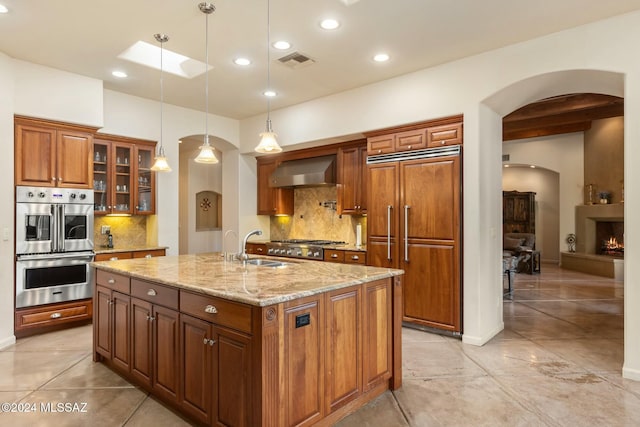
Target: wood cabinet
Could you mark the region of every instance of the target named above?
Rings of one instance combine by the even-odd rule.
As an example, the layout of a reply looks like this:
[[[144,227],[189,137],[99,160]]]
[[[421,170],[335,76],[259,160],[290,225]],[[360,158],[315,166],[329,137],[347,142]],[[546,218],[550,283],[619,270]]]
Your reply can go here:
[[[253,243],[247,242],[246,247],[246,253],[249,254],[267,255],[267,251],[266,244],[264,243]]]
[[[15,116],[15,185],[53,187],[80,188],[92,189],[93,171],[92,167],[93,135],[96,128],[87,127],[51,121]]]
[[[356,264],[366,264],[366,252],[362,251],[349,250],[333,249],[324,249],[324,261],[341,263]]]
[[[15,309],[15,336],[22,337],[55,329],[59,326],[66,325],[70,323],[86,323],[92,320],[93,309],[92,298],[73,301],[29,308]]]
[[[129,294],[130,285],[128,277],[98,270],[94,295],[95,316],[94,321],[94,345],[96,354],[106,359],[109,365],[122,373],[126,373],[130,371],[131,344],[130,339],[131,324],[130,311],[131,298]]]
[[[220,426],[303,426],[315,424],[330,425],[390,388],[396,389],[401,383],[400,319],[393,316],[401,306],[401,277],[383,279],[264,307],[253,306],[98,269],[95,276],[94,360],[102,362],[200,424]]]
[[[368,165],[369,199],[367,255],[369,265],[405,269],[403,321],[456,333],[462,332],[461,311],[461,219],[460,196],[460,154],[448,154],[441,157],[429,157],[421,159],[385,162]]]
[[[340,148],[337,155],[338,171],[337,198],[337,210],[338,214],[365,214],[367,209],[366,194],[366,167],[367,147],[365,143],[350,147]]]
[[[293,188],[275,188],[268,186],[271,181],[271,176],[279,163],[279,159],[267,158],[257,158],[257,215],[293,215]]]
[[[120,260],[124,259],[139,258],[146,258],[162,256],[166,255],[166,249],[151,249],[149,250],[123,251],[96,254],[94,259],[96,262],[101,261]]]
[[[153,162],[155,146],[155,142],[110,135],[97,135],[94,142],[93,163],[93,171],[94,179],[93,183],[95,204],[94,209],[96,215],[113,213],[146,215],[155,213],[155,182],[156,174],[150,168]]]
[[[503,233],[535,233],[535,192],[503,191]]]

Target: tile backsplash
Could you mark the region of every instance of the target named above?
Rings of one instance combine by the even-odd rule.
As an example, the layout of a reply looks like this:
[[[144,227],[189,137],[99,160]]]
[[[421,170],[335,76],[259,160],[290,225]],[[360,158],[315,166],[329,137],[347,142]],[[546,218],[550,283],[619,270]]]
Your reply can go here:
[[[137,247],[147,245],[147,216],[95,216],[94,221],[94,243],[96,250],[107,245],[107,236],[100,234],[101,225],[110,225],[115,247]]]
[[[326,187],[320,187],[298,188],[294,189],[294,216],[271,216],[270,225],[271,240],[286,239],[320,239],[342,241],[351,244],[356,244],[356,224],[362,224],[362,243],[366,245],[366,216],[337,215],[336,208],[337,189],[334,185]]]

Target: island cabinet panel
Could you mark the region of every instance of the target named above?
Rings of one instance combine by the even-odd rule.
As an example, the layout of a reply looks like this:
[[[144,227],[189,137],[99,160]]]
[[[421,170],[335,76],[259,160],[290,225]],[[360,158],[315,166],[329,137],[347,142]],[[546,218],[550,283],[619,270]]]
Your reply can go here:
[[[384,280],[365,284],[364,292],[364,300],[363,341],[364,345],[363,354],[363,362],[364,390],[370,390],[380,383],[389,379],[392,374],[392,299],[392,291],[389,281]]]
[[[180,318],[180,407],[189,415],[200,422],[206,424],[211,424],[211,411],[213,390],[212,375],[213,358],[212,353],[214,344],[213,339],[213,324],[181,313]]]
[[[323,417],[324,371],[322,352],[324,345],[322,341],[324,329],[322,323],[322,295],[308,297],[285,304],[284,313],[284,353],[285,385],[285,426],[304,426],[311,425]]]
[[[131,303],[132,313],[132,325],[131,342],[132,358],[131,375],[148,387],[152,387],[153,371],[152,339],[153,333],[150,321],[152,314],[152,304],[132,297]]]
[[[326,367],[325,381],[326,411],[332,412],[358,397],[362,392],[362,335],[359,331],[362,327],[362,294],[360,286],[356,286],[331,292],[327,295],[326,306],[326,349],[325,353]]]
[[[99,274],[97,278],[98,285],[94,296],[95,313],[94,328],[94,340],[97,353],[106,359],[110,365],[121,372],[128,373],[130,369],[130,296],[113,289],[128,290],[128,278],[121,275]]]

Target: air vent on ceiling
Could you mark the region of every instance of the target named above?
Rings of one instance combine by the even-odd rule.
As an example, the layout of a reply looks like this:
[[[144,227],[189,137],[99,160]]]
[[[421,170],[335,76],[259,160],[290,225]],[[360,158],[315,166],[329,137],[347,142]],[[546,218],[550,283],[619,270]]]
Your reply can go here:
[[[503,154],[502,156],[502,160],[503,162],[511,160],[510,159],[510,155],[508,154]]]
[[[300,53],[301,52],[294,52],[278,59],[278,61],[287,66],[294,69],[299,68],[313,64],[315,61],[308,56]]]

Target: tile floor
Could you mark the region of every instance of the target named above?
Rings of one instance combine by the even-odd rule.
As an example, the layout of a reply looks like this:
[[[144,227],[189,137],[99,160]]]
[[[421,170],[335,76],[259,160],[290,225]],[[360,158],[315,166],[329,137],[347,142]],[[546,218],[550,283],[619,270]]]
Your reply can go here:
[[[339,427],[395,426],[640,426],[640,383],[622,379],[621,370],[623,359],[623,283],[564,270],[544,264],[540,275],[517,274],[513,299],[504,301],[505,330],[485,346],[479,347],[462,344],[459,340],[405,328],[403,332],[403,387],[394,393],[387,392],[364,408],[341,421]],[[0,425],[25,426],[181,426],[190,424],[165,408],[150,397],[91,359],[91,326],[86,326],[19,340],[14,346],[0,352],[0,402],[19,402],[40,407],[41,402],[87,402],[86,412],[28,413],[0,413]]]

